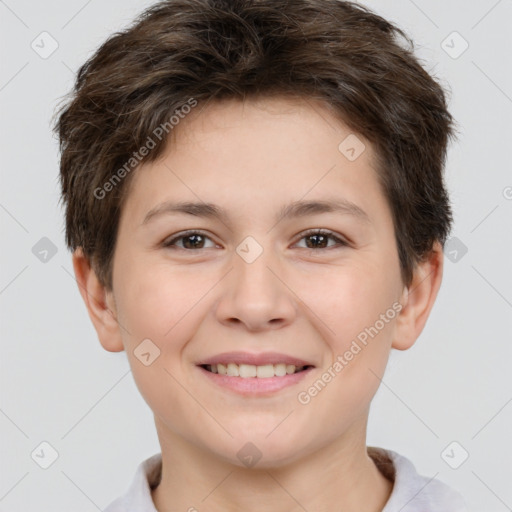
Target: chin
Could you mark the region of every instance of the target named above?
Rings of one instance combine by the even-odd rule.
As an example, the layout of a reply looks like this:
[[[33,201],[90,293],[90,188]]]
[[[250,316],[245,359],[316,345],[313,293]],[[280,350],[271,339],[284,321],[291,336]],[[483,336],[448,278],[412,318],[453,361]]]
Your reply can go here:
[[[267,437],[269,433],[273,429],[265,429],[264,433],[247,434],[239,438],[232,443],[231,449],[234,449],[234,459],[230,456],[230,462],[238,466],[256,470],[261,469],[279,468],[289,464],[300,458],[302,451],[291,438],[285,435],[280,435],[276,432]]]

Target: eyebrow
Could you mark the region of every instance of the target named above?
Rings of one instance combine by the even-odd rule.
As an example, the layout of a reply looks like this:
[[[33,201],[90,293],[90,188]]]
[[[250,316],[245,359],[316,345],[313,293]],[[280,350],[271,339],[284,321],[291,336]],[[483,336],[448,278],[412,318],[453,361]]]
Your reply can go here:
[[[367,213],[354,203],[346,199],[337,198],[329,200],[296,201],[282,207],[276,216],[275,221],[276,224],[286,218],[294,218],[323,213],[338,213],[352,216],[366,223],[371,223],[370,219]],[[141,225],[145,225],[153,219],[162,215],[181,214],[186,214],[206,218],[219,219],[227,225],[229,224],[229,216],[226,210],[212,203],[198,202],[178,202],[166,201],[152,208],[146,215]]]

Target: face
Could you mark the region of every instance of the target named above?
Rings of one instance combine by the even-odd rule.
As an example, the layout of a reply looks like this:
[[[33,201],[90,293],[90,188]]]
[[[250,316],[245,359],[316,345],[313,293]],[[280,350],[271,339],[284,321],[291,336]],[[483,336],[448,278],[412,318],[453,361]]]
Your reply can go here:
[[[376,392],[392,346],[403,289],[391,213],[378,182],[371,145],[334,118],[321,103],[268,99],[258,101],[213,103],[198,114],[193,112],[175,128],[175,135],[161,159],[136,170],[121,216],[113,265],[113,301],[123,343],[139,391],[154,412],[160,439],[178,437],[217,457],[241,465],[237,452],[250,441],[262,455],[260,467],[288,463],[334,444],[349,442],[365,428],[370,401]],[[213,373],[200,364],[237,363],[249,365],[228,367],[228,375]],[[172,205],[183,202],[200,204],[185,211],[173,211]],[[304,371],[280,375],[293,362]],[[237,370],[262,375],[248,378],[233,375]],[[314,205],[338,202],[339,209]],[[272,369],[279,375],[264,377]]]

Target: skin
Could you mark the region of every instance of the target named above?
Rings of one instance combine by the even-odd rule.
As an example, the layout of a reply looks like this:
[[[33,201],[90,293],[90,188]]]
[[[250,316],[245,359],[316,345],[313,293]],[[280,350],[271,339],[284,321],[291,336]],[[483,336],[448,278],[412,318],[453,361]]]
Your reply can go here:
[[[113,289],[104,289],[79,248],[72,257],[79,288],[102,345],[107,351],[126,351],[136,384],[154,414],[163,460],[162,482],[151,494],[157,510],[250,511],[270,507],[274,511],[381,511],[393,488],[367,454],[366,431],[370,403],[380,384],[391,348],[402,350],[411,347],[423,329],[438,292],[442,277],[443,251],[437,242],[429,258],[417,267],[409,289],[402,283],[390,209],[378,184],[372,146],[360,136],[367,149],[354,161],[349,161],[337,146],[352,132],[320,102],[286,98],[215,102],[190,114],[175,128],[171,141],[161,158],[136,170],[121,217],[113,265]],[[310,361],[316,368],[299,384],[265,397],[243,397],[213,384],[195,366],[200,360],[232,349],[253,352],[278,351]],[[308,389],[349,347],[360,332],[372,325],[396,303],[403,308],[307,405],[299,403],[297,393]],[[279,208],[293,201],[334,198],[348,199],[367,212],[369,223],[336,211],[274,221]],[[182,214],[157,216],[142,225],[147,212],[165,200],[210,202],[226,208],[230,217],[224,221]],[[147,337],[160,349],[160,356],[147,367],[136,358],[133,351]],[[264,250],[256,260],[248,264],[235,250],[248,235],[254,238]],[[254,467],[245,467],[236,454],[247,442],[253,443],[263,455]],[[171,236],[191,228],[203,231],[198,249],[190,238],[177,240],[173,248],[162,246]],[[327,238],[315,248],[315,239],[302,234],[312,228],[329,230],[348,245]]]

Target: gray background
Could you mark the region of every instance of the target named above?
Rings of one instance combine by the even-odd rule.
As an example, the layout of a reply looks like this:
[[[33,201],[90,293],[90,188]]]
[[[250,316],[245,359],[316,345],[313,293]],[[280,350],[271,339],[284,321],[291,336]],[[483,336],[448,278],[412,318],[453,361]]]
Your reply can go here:
[[[2,54],[0,76],[2,188],[0,198],[1,235],[3,244],[0,277],[0,305],[2,309],[0,433],[1,447],[0,511],[99,511],[126,490],[140,461],[159,450],[151,412],[136,389],[124,352],[113,354],[101,349],[74,280],[70,255],[64,246],[62,213],[59,207],[57,143],[48,126],[58,100],[72,87],[76,70],[109,34],[123,27],[150,2],[138,0],[78,0],[34,2],[10,0],[0,2],[0,31]],[[512,428],[511,334],[512,302],[511,240],[512,226],[512,178],[510,158],[512,99],[511,49],[512,1],[374,0],[363,2],[378,13],[398,23],[414,39],[425,66],[450,89],[450,109],[460,125],[460,140],[450,147],[446,176],[456,216],[450,253],[446,252],[444,281],[429,322],[413,349],[394,353],[370,415],[368,444],[394,449],[412,460],[421,474],[443,480],[463,493],[472,511],[500,512],[512,509]],[[51,448],[40,443],[47,441],[59,456],[46,470],[39,466],[51,462]],[[41,238],[48,237],[57,253],[43,253],[49,242]],[[52,38],[59,46],[50,56],[40,54],[51,50]],[[466,450],[470,457],[461,464]]]

